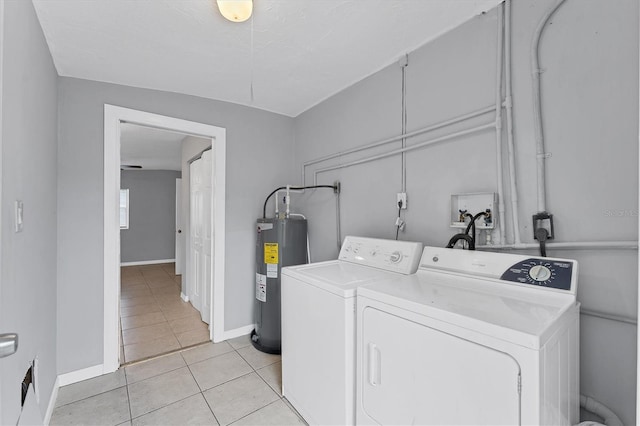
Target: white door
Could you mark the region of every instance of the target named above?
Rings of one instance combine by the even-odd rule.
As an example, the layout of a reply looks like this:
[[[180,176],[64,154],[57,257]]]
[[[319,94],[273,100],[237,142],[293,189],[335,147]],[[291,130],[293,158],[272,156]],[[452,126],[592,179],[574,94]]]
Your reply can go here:
[[[211,151],[205,151],[200,159],[193,162],[190,167],[190,199],[191,273],[189,298],[193,306],[200,311],[202,320],[210,324],[212,280],[212,245],[213,241],[212,206],[212,162]]]
[[[200,309],[202,319],[205,323],[210,324],[211,318],[211,295],[212,291],[213,239],[212,202],[212,151],[210,150],[203,153],[201,160],[202,162],[202,248],[201,252],[202,260],[202,285]]]
[[[191,255],[189,295],[188,296],[192,304],[197,310],[201,311],[201,291],[203,278],[202,263],[202,252],[203,240],[202,235],[203,231],[202,184],[203,177],[202,168],[202,160],[199,159],[191,163],[190,168],[190,240],[191,244],[190,251]]]
[[[176,178],[176,202],[175,215],[176,219],[175,232],[175,275],[182,275],[183,262],[184,256],[184,235],[182,231],[183,226],[182,213],[182,178]]]
[[[468,425],[516,425],[520,423],[519,411],[520,401],[519,387],[520,368],[516,360],[507,354],[379,310],[369,307],[363,311],[363,361],[361,367],[362,393],[360,402],[368,418],[380,424]]]

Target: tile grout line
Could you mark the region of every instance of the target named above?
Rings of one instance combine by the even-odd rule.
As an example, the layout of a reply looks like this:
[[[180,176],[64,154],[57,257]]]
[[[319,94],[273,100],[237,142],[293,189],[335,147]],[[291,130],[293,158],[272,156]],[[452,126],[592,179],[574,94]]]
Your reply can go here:
[[[181,352],[181,355],[185,363],[186,365],[187,363],[187,368],[197,386],[200,391],[200,394],[204,400],[215,419],[219,426],[220,423],[214,411],[206,397],[204,396],[204,392],[201,387],[190,368],[189,364],[187,362],[184,358],[184,357]]]
[[[125,383],[127,383],[126,388],[127,395],[127,399],[129,411],[129,422],[132,424],[133,419],[131,405],[131,400],[129,390],[129,386],[127,382],[126,373],[126,371],[124,371],[125,377]]]

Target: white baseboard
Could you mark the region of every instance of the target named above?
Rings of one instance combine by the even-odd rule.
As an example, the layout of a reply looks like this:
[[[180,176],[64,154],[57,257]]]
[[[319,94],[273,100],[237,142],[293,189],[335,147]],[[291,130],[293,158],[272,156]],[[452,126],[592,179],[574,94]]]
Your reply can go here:
[[[104,366],[101,364],[95,366],[59,375],[58,378],[59,386],[63,386],[81,381],[99,376],[104,374]]]
[[[228,330],[224,332],[224,340],[227,340],[246,335],[252,332],[255,328],[255,324],[251,324],[246,326],[238,328],[232,330]],[[218,342],[213,342],[216,343]]]
[[[53,387],[44,419],[44,425],[49,425],[56,402],[59,388],[60,387],[59,382],[59,377],[56,377]]]
[[[156,264],[171,263],[175,263],[175,259],[162,259],[158,260],[137,261],[133,262],[121,262],[120,265],[123,266],[130,266],[151,265]]]
[[[189,302],[189,297],[183,293],[181,292],[180,296],[183,301],[185,302]]]

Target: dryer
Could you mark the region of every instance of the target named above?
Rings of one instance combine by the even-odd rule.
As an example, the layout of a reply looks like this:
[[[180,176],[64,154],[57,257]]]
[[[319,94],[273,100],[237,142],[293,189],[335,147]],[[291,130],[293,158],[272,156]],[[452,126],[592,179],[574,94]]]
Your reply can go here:
[[[376,282],[358,289],[357,312],[357,424],[455,424],[496,425],[503,424],[570,425],[579,423],[579,305],[576,301],[577,264],[574,260],[542,258],[509,254],[425,247],[417,273],[411,276]]]
[[[355,423],[355,350],[356,290],[361,285],[413,273],[417,270],[422,248],[422,243],[365,238],[349,236],[345,238],[337,260],[287,267],[282,269],[282,382],[283,394],[309,424],[336,425],[349,425]]]

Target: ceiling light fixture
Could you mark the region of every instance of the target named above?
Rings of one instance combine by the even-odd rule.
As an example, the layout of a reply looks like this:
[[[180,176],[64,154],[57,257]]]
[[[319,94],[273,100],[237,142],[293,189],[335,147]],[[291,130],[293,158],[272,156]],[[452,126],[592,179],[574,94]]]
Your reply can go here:
[[[243,22],[250,18],[253,10],[253,0],[217,0],[217,4],[221,14],[228,20],[234,22]]]

